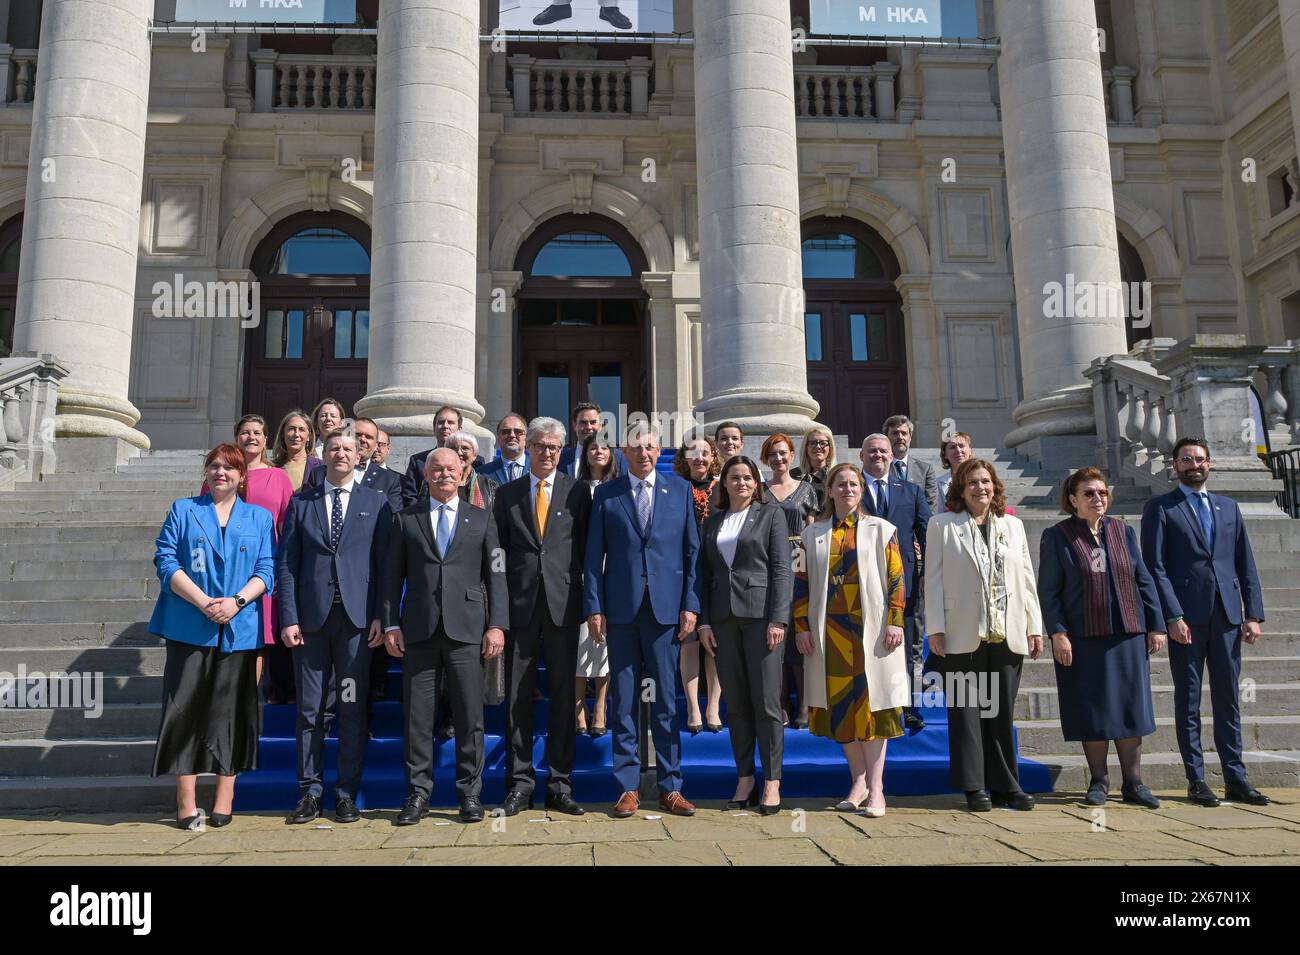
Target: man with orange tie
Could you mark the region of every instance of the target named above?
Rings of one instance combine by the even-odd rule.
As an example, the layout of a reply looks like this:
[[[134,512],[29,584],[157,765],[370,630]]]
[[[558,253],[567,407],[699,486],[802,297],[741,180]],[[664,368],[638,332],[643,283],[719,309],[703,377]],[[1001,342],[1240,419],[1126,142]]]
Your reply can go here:
[[[573,798],[570,778],[575,756],[575,685],[587,523],[592,500],[588,486],[557,469],[565,443],[564,424],[550,417],[537,417],[528,424],[526,439],[529,469],[525,475],[498,488],[493,512],[504,557],[510,608],[510,625],[505,647],[509,751],[503,814],[510,816],[532,806],[535,777],[533,762],[533,713],[539,657],[546,657],[549,706],[546,758],[549,775],[545,808],[579,816],[585,811]]]

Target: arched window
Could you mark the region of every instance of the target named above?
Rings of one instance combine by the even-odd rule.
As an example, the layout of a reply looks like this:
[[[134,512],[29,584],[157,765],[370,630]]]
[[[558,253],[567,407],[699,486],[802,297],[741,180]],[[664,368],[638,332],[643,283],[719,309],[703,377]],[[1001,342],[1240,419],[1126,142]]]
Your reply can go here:
[[[1138,341],[1154,337],[1151,311],[1152,305],[1145,293],[1146,270],[1137,249],[1121,234],[1117,232],[1117,243],[1125,318],[1126,344],[1131,350]],[[1133,314],[1135,305],[1138,314]]]
[[[534,258],[529,275],[536,277],[563,278],[573,276],[606,277],[632,277],[633,270],[626,254],[615,241],[603,233],[583,230],[575,230],[558,235],[546,242]]]
[[[355,238],[338,228],[317,227],[302,230],[285,240],[274,253],[266,271],[267,275],[303,276],[370,275],[370,257],[364,246]]]
[[[23,218],[21,214],[12,218],[0,228],[0,357],[6,357],[12,354],[16,311],[16,296],[18,280]]]
[[[856,236],[841,232],[823,232],[804,239],[802,246],[803,273],[805,280],[841,280],[856,281],[886,278],[886,273],[879,256],[861,239]]]

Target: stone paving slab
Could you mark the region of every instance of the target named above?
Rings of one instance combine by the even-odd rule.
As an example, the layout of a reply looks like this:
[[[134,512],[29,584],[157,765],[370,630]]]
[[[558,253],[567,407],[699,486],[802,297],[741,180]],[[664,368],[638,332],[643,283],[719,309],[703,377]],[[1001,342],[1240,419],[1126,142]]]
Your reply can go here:
[[[1300,795],[1293,790],[1274,790],[1278,802],[1264,808],[1229,804],[1211,810],[1189,804],[1180,793],[1160,793],[1165,805],[1153,811],[1112,802],[1098,811],[1080,803],[1076,794],[1046,796],[1029,814],[1000,810],[978,815],[960,811],[960,796],[898,797],[881,819],[827,810],[825,800],[796,800],[777,816],[763,817],[754,812],[701,808],[693,818],[676,817],[648,810],[626,820],[612,819],[606,806],[591,807],[583,818],[530,810],[513,817],[489,817],[483,824],[463,825],[452,810],[438,810],[416,827],[395,827],[393,810],[368,811],[359,822],[344,826],[326,818],[305,826],[286,826],[283,813],[239,814],[229,828],[181,833],[165,818],[147,814],[10,817],[0,819],[0,865],[518,865],[892,865],[975,864],[1042,865],[1150,864],[1295,864],[1300,856]]]

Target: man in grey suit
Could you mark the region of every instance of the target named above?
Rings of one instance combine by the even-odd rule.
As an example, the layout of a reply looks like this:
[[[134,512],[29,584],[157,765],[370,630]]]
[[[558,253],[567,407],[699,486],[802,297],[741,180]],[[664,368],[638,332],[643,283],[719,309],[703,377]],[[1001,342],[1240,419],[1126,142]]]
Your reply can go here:
[[[894,415],[884,422],[882,430],[889,439],[892,446],[893,460],[890,470],[902,480],[911,482],[921,488],[930,511],[934,511],[937,501],[937,478],[933,467],[927,463],[918,459],[910,459],[908,454],[914,434],[914,425],[906,415]]]
[[[415,825],[425,815],[432,790],[434,715],[439,677],[444,672],[448,680],[457,751],[457,785],[462,822],[477,822],[485,818],[480,796],[484,760],[483,673],[481,658],[491,659],[502,654],[509,610],[504,568],[500,562],[496,525],[491,513],[461,501],[457,492],[463,466],[453,450],[439,447],[427,456],[424,475],[430,494],[395,515],[382,569],[380,614],[389,654],[403,659],[403,694],[405,709],[405,749],[409,794],[396,824]]]

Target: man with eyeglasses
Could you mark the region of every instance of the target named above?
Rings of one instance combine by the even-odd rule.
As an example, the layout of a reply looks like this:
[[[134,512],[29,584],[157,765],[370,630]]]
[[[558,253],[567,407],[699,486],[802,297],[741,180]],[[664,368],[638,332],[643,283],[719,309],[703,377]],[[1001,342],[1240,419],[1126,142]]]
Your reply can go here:
[[[540,657],[546,660],[549,703],[545,754],[549,771],[545,809],[580,816],[585,810],[573,799],[570,778],[576,754],[575,694],[585,546],[592,497],[586,484],[562,473],[557,467],[565,442],[564,424],[550,417],[537,417],[527,426],[528,475],[498,488],[493,507],[509,595],[509,628],[505,650],[508,753],[504,815],[512,816],[533,805],[536,776],[533,761],[533,725],[536,679]]]
[[[375,450],[370,459],[378,466],[386,468],[386,463],[390,447],[390,435],[385,431],[379,430]]]
[[[1242,756],[1243,749],[1239,697],[1241,643],[1255,644],[1260,638],[1260,624],[1264,618],[1262,592],[1244,521],[1236,501],[1204,490],[1211,468],[1208,445],[1202,438],[1180,438],[1173,451],[1174,469],[1180,487],[1147,502],[1142,517],[1142,555],[1157,587],[1168,628],[1170,665],[1174,684],[1175,728],[1188,782],[1189,799],[1201,806],[1219,806],[1219,799],[1205,782],[1201,741],[1200,706],[1203,671],[1208,665],[1215,741],[1228,800],[1266,806],[1270,799],[1249,784]]]
[[[493,479],[500,485],[505,485],[522,477],[529,471],[529,455],[525,447],[526,423],[522,416],[515,412],[510,412],[501,419],[497,427],[498,456],[493,462],[479,469],[480,475]]]

